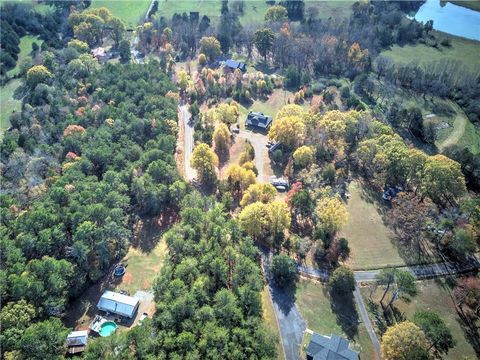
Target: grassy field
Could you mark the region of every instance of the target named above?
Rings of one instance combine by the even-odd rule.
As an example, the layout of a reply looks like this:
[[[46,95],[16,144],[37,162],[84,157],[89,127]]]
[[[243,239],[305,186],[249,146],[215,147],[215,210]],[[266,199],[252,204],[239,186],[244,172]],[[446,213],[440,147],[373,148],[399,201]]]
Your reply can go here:
[[[126,0],[121,1],[105,0],[93,0],[90,8],[96,8],[105,7],[109,9],[114,16],[118,17],[124,21],[128,27],[132,27],[134,28],[142,21],[145,16],[150,4],[150,0]],[[172,4],[180,4],[177,2],[172,2]]]
[[[209,0],[205,1],[188,0],[175,2],[170,0],[160,0],[158,15],[164,16],[168,19],[172,17],[174,13],[185,13],[189,14],[190,11],[198,11],[200,14],[200,19],[203,15],[207,15],[211,21],[211,25],[218,26],[221,8],[221,2]],[[318,16],[322,19],[327,19],[330,17],[346,17],[350,15],[353,1],[312,1],[306,0],[305,5],[306,14],[310,7],[318,9]],[[245,1],[244,13],[240,17],[240,21],[243,26],[249,25],[261,25],[264,21],[264,16],[269,6],[265,1],[256,0],[252,1]]]
[[[24,59],[28,59],[31,55],[32,49],[32,45],[35,41],[39,47],[44,42],[37,37],[39,36],[26,35],[21,38],[19,46],[20,48],[20,52],[18,55],[18,59],[15,68],[14,68],[7,72],[7,76],[14,76],[18,74],[20,70],[20,65]]]
[[[307,280],[301,279],[297,286],[296,299],[296,303],[307,324],[307,328],[323,335],[338,334],[336,335],[346,336],[343,331],[337,320],[337,315],[332,311],[330,298],[327,291],[326,286],[320,283]],[[360,355],[362,359],[376,359],[376,354],[365,327],[361,322],[358,327],[358,332],[351,343],[356,351],[360,351]],[[308,344],[308,333],[304,340],[304,344]]]
[[[9,123],[8,119],[10,114],[14,111],[20,111],[21,107],[21,101],[14,99],[13,95],[15,91],[20,85],[21,81],[18,79],[14,79],[9,81],[6,85],[0,88],[0,130],[2,132],[8,128]]]
[[[458,318],[454,304],[450,296],[447,288],[443,281],[437,280],[427,280],[417,282],[419,294],[413,298],[411,302],[406,302],[399,299],[395,304],[400,313],[404,315],[406,319],[411,319],[416,310],[427,310],[432,311],[439,315],[446,323],[457,343],[445,358],[450,359],[476,358],[475,352],[465,336]],[[374,302],[378,303],[382,295],[382,289],[378,288],[373,296]],[[369,296],[369,290],[366,288],[362,288],[361,291],[366,300]]]
[[[349,219],[347,223],[341,230],[340,235],[348,239],[351,252],[349,262],[349,266],[356,270],[372,268],[380,268],[389,265],[402,265],[405,263],[399,255],[397,250],[391,241],[392,234],[385,224],[380,213],[377,205],[371,201],[365,193],[360,182],[355,181],[350,184],[349,189],[351,197],[348,201],[347,207],[349,214]]]
[[[261,294],[263,313],[263,318],[265,323],[267,327],[277,338],[277,360],[281,360],[285,358],[284,355],[280,340],[280,334],[274,310],[267,286],[266,288],[265,286]]]
[[[480,1],[476,0],[463,0],[451,1],[452,0],[448,1],[456,5],[471,9],[476,11],[480,11]]]
[[[391,58],[394,61],[400,63],[409,63],[413,61],[418,61],[419,63],[424,65],[434,61],[438,61],[443,59],[460,60],[472,71],[480,69],[479,68],[478,54],[480,53],[480,42],[459,37],[454,36],[440,32],[436,32],[439,38],[448,38],[451,42],[451,47],[439,46],[439,49],[428,46],[424,44],[408,45],[401,47],[397,45],[393,46],[391,50],[383,51],[381,54]]]

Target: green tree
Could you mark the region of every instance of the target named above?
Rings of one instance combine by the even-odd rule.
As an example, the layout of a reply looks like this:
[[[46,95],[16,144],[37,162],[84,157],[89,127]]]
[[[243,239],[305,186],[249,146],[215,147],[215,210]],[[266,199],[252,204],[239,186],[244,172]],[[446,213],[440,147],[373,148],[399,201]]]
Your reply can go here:
[[[215,37],[211,36],[209,37],[202,37],[200,40],[200,53],[204,54],[206,56],[212,61],[219,55],[220,55],[221,51],[220,43]]]
[[[128,40],[127,40],[124,39],[119,42],[119,48],[120,58],[123,63],[126,63],[130,61],[131,57],[131,53],[130,44]]]
[[[40,360],[47,359],[62,359],[66,349],[64,346],[68,331],[63,325],[59,319],[55,318],[51,318],[51,319],[41,322],[32,325],[26,329],[21,338],[19,344],[19,348],[24,358],[29,359],[36,359]]]
[[[270,21],[275,22],[284,21],[288,20],[288,13],[286,8],[282,6],[278,5],[276,5],[269,8],[268,8],[265,14],[265,21]]]
[[[284,288],[294,284],[298,277],[296,268],[295,263],[287,254],[283,254],[273,256],[271,267],[271,271],[273,278],[275,282],[279,287]]]
[[[343,296],[347,296],[351,294],[355,289],[355,281],[354,274],[352,270],[344,266],[340,266],[334,271],[330,277],[328,285],[329,285],[329,290],[331,294]]]
[[[254,238],[260,237],[263,233],[265,229],[266,223],[266,205],[260,202],[256,202],[246,206],[239,215],[239,220],[240,226],[245,233]]]
[[[14,349],[18,344],[26,328],[29,326],[36,315],[36,308],[22,299],[17,302],[10,302],[4,305],[0,313],[0,322],[2,326],[2,332],[0,335],[0,341],[3,351],[9,351]]]
[[[47,81],[53,77],[53,75],[45,66],[41,65],[35,65],[27,71],[27,75],[26,82],[28,86],[32,89],[34,89],[38,84],[47,82]]]
[[[255,32],[254,37],[254,43],[256,47],[260,54],[264,57],[264,61],[266,62],[267,60],[267,56],[268,52],[272,49],[275,37],[274,33],[271,29],[267,28],[263,28],[265,29],[260,29]]]
[[[433,348],[437,354],[448,354],[449,350],[454,347],[456,343],[449,329],[443,320],[433,311],[417,311],[413,317],[413,321],[424,333],[427,339],[430,343],[430,348]]]

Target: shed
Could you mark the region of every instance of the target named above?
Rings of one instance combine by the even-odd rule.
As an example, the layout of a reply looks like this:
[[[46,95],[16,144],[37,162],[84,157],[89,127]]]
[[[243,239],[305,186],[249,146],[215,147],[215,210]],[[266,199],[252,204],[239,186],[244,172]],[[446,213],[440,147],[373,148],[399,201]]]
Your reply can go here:
[[[67,353],[73,355],[84,351],[88,341],[88,332],[87,330],[84,330],[80,331],[74,331],[70,333],[67,337]]]
[[[346,339],[337,335],[326,336],[315,333],[313,333],[309,344],[306,350],[307,360],[359,360],[359,353],[349,348],[349,341]]]
[[[268,116],[260,112],[249,112],[245,123],[246,127],[255,128],[264,131],[268,130],[271,125],[273,120],[271,116]]]
[[[106,291],[101,297],[97,305],[98,309],[103,311],[120,315],[128,318],[132,318],[135,314],[139,306],[139,300],[135,298],[125,295],[117,293],[110,291]]]

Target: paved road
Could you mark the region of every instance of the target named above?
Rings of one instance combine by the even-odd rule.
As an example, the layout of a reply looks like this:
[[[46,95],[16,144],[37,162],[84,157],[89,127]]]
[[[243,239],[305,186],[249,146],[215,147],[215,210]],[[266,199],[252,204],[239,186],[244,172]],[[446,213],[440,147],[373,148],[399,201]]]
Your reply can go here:
[[[364,302],[357,284],[355,286],[354,297],[361,317],[363,322],[364,323],[370,338],[377,354],[378,358],[381,358],[381,353],[380,342],[376,334],[371,322]]]
[[[300,350],[306,328],[306,324],[297,307],[293,296],[292,296],[282,289],[278,288],[274,285],[268,270],[272,254],[264,252],[262,254],[262,267],[268,284],[273,306],[279,327],[281,340],[286,360],[298,360],[300,357]]]
[[[191,157],[193,150],[194,138],[193,134],[194,134],[193,124],[190,124],[191,115],[188,111],[187,105],[181,105],[178,109],[178,116],[183,120],[184,126],[184,140],[185,172],[185,176],[187,180],[193,180],[196,175],[195,170],[191,168],[190,163]]]

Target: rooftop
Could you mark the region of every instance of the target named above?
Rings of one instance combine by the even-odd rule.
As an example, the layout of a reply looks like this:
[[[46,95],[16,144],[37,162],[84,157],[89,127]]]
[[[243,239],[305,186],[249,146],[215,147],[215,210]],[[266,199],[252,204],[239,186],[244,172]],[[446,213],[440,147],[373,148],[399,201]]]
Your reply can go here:
[[[349,349],[349,341],[346,339],[337,335],[325,336],[313,332],[310,342],[306,351],[307,359],[312,360],[358,360],[359,358],[358,352]]]
[[[268,128],[271,125],[272,121],[272,117],[266,115],[260,112],[250,112],[247,117],[246,124],[248,126],[253,126],[258,127],[264,129]]]
[[[132,306],[136,306],[139,300],[135,298],[125,295],[117,293],[110,291],[105,291],[101,298],[104,299],[114,301],[118,303],[120,303]]]

